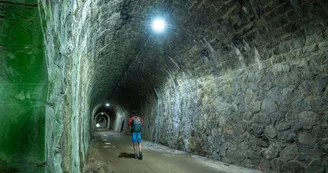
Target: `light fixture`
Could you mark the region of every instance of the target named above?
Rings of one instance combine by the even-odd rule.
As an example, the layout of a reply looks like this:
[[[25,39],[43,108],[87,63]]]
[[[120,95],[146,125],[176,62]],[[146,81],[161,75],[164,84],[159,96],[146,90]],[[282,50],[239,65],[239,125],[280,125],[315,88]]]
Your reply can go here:
[[[152,28],[154,31],[159,33],[164,31],[165,27],[165,23],[164,19],[160,18],[155,18],[157,19],[154,19],[152,24]]]
[[[100,124],[98,123],[97,122],[96,127],[100,127]]]
[[[103,111],[101,114],[102,115],[104,115]]]
[[[106,103],[106,107],[109,107],[111,105],[108,103]]]

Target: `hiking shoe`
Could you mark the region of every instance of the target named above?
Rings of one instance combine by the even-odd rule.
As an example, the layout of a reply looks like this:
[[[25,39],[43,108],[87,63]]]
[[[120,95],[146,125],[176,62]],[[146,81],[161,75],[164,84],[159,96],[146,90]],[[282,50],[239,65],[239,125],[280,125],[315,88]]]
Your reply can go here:
[[[139,155],[139,160],[142,160],[142,152],[140,152]]]
[[[137,159],[138,159],[137,154],[134,154],[134,158]]]

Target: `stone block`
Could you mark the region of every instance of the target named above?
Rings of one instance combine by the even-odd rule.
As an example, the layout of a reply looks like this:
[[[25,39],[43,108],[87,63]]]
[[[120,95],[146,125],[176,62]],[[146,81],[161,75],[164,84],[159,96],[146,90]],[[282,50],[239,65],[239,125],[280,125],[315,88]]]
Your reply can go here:
[[[247,121],[253,120],[252,119],[254,115],[253,113],[247,112],[243,114],[243,119]]]
[[[292,126],[292,130],[295,132],[297,132],[301,130],[310,130],[312,129],[312,125],[310,123],[306,122],[298,122]]]
[[[325,173],[327,167],[321,159],[316,159],[312,161],[306,168],[306,173],[313,173],[311,172],[315,173],[313,172],[318,173]]]
[[[252,135],[251,137],[250,134],[245,132],[244,135],[249,137],[248,140],[249,144],[252,146],[257,146],[258,142],[258,139],[254,136]]]
[[[265,114],[257,113],[255,115],[254,113],[253,121],[256,123],[264,125],[267,125],[271,123],[270,117]]]
[[[270,145],[269,141],[270,142],[268,138],[264,136],[258,139],[257,140],[257,145],[256,146],[263,148],[268,148]]]
[[[250,159],[244,159],[240,164],[245,167],[251,168],[255,166],[252,162],[252,160]]]
[[[286,25],[283,27],[285,32],[288,33],[293,33],[297,30],[298,30],[300,26],[296,23],[294,22],[292,23],[290,23]]]
[[[320,93],[325,91],[328,84],[328,76],[321,76],[316,82],[316,90],[319,94]]]
[[[264,127],[261,125],[256,124],[252,124],[250,127],[251,129],[250,130],[251,134],[252,134],[257,137],[261,137],[264,132]]]
[[[282,160],[289,161],[294,159],[298,153],[298,147],[294,144],[290,144],[286,146],[280,153],[280,157]]]
[[[305,39],[301,37],[298,38],[292,41],[294,42],[291,43],[291,47],[294,49],[298,49],[301,48],[305,46]]]
[[[303,96],[307,96],[311,95],[311,94],[313,90],[314,86],[313,82],[308,80],[305,80],[301,82],[299,86],[299,90],[300,90],[302,96],[305,97]]]
[[[272,100],[275,101],[276,101],[280,102],[282,98],[281,97],[281,93],[282,95],[281,89],[277,87],[274,87],[270,89],[267,93],[267,97]]]
[[[284,121],[285,117],[285,115],[281,112],[277,111],[277,112],[270,114],[269,113],[270,120],[271,118],[271,123],[274,124],[278,123],[282,121]],[[293,118],[290,114],[290,116],[286,116],[286,120],[288,117],[288,119],[292,119]]]
[[[275,126],[278,131],[283,131],[289,129],[291,126],[291,124],[287,122],[282,122],[280,123]]]
[[[317,34],[309,35],[306,36],[306,44],[308,45],[313,44],[319,42],[323,40],[323,35],[320,33]]]
[[[302,132],[298,133],[298,140],[300,144],[309,145],[314,145],[316,143],[316,139],[315,135],[311,134],[313,133],[305,132]]]
[[[305,99],[301,99],[299,100],[298,100],[294,102],[293,103],[293,110],[296,112],[301,112],[311,110],[311,104],[310,100]]]
[[[270,161],[266,160],[267,159],[262,158],[259,164],[259,168],[263,170],[261,171],[269,171],[271,167],[270,165]]]
[[[290,132],[289,130],[285,131],[282,131],[278,132],[277,137],[278,140],[286,140],[287,136]]]
[[[267,126],[266,125],[265,132],[266,136],[267,136],[272,139],[276,137],[277,133],[276,129],[271,125]]]
[[[239,123],[235,125],[233,129],[234,129],[234,133],[240,135],[238,134],[242,134],[247,128],[247,124],[244,122],[239,122]]]
[[[324,110],[328,108],[328,100],[327,98],[323,98],[323,97],[318,96],[316,97],[311,100],[311,105],[312,109],[316,111],[320,111]]]
[[[286,146],[286,143],[282,141],[274,140],[276,141],[272,141],[271,145],[276,148],[280,151]]]
[[[266,159],[270,160],[277,157],[279,155],[279,151],[278,148],[275,147],[271,145],[270,144],[269,148],[265,149],[263,155],[264,155]]]
[[[310,111],[303,111],[305,112],[300,112],[302,113],[298,114],[299,121],[302,123],[309,123],[307,124],[314,126],[312,125],[316,125],[317,122],[319,117],[317,113]]]
[[[287,134],[286,141],[290,143],[295,142],[297,139],[297,135],[295,133],[291,132]]]
[[[282,172],[288,170],[287,162],[284,161],[280,159],[275,158],[277,159],[273,159],[270,163],[272,169],[277,172]]]
[[[302,163],[295,161],[292,161],[288,162],[288,167],[291,173],[305,173],[305,167]]]
[[[276,112],[278,108],[275,102],[270,99],[266,99],[262,102],[261,109],[263,112],[268,114]]]

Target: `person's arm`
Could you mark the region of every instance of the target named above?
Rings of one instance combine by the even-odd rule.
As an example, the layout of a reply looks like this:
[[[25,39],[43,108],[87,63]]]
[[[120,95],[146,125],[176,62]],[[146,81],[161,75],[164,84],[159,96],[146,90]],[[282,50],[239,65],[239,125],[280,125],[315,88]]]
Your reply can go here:
[[[130,131],[132,130],[131,123],[132,125],[133,118],[130,118],[128,122],[128,124]]]
[[[130,118],[128,122],[128,126],[131,127],[132,121],[134,119]]]

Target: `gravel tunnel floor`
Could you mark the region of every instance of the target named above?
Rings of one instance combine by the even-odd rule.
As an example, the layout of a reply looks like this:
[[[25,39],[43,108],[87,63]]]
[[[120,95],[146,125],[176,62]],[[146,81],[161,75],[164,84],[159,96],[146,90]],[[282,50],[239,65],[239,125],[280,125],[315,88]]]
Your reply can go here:
[[[131,142],[131,137],[126,135],[111,131],[99,131],[94,134],[94,140],[93,140],[88,154],[87,163],[86,162],[84,173],[128,173],[132,172],[137,173],[197,173],[201,172],[212,173],[226,173],[230,172],[247,173],[258,173],[259,171],[246,169],[232,165],[227,165],[223,163],[190,155],[184,152],[171,149],[162,145],[158,145],[148,141],[143,141],[143,160],[138,160],[133,158],[133,148]]]

